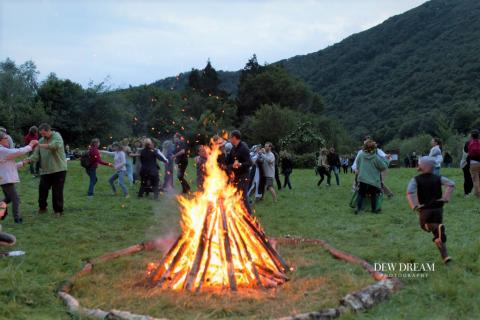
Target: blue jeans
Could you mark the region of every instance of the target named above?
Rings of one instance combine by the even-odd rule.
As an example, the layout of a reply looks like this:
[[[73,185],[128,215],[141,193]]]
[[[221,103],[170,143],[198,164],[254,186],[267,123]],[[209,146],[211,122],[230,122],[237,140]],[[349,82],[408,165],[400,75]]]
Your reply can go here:
[[[133,184],[134,179],[133,178],[133,168],[132,163],[130,159],[126,160],[126,168],[127,172],[128,180],[130,184]]]
[[[128,190],[125,184],[125,182],[124,180],[127,173],[125,170],[121,170],[116,172],[108,179],[114,193],[116,193],[117,190],[116,189],[114,182],[118,179],[119,184],[125,196],[128,195]]]
[[[89,186],[87,194],[89,196],[93,196],[94,194],[94,189],[98,179],[97,180],[96,169],[98,168],[94,167],[96,168],[90,168],[86,169],[86,172],[90,179],[89,184]]]
[[[330,166],[330,177],[328,179],[327,183],[330,184],[330,179],[332,171],[333,172],[335,176],[337,186],[338,185],[340,185],[339,176],[339,168],[335,166]]]
[[[440,176],[440,167],[434,167],[432,173],[435,175]]]

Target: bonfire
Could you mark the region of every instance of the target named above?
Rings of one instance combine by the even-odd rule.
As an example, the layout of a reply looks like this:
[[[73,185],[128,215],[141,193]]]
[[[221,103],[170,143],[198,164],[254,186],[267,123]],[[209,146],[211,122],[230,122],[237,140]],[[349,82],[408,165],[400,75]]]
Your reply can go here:
[[[243,203],[241,194],[230,181],[226,173],[218,164],[217,159],[220,153],[219,149],[214,143],[211,148],[207,148],[208,157],[205,168],[206,174],[204,185],[204,191],[195,193],[193,197],[179,197],[181,212],[181,234],[159,264],[149,264],[148,270],[148,283],[152,286],[177,290],[199,291],[204,290],[228,290],[235,291],[241,288],[270,288],[279,286],[288,280],[286,273],[289,269],[287,265],[269,242],[258,222],[250,216]]]

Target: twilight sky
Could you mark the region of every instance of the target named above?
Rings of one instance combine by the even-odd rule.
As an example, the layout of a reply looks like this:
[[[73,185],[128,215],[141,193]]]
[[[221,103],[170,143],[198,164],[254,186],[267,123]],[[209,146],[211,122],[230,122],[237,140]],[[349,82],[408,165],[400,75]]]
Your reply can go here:
[[[350,35],[373,27],[391,16],[400,14],[421,4],[426,0],[231,0],[180,0],[176,1],[130,0],[0,0],[0,61],[9,57],[19,64],[32,59],[41,73],[40,80],[53,71],[61,78],[68,78],[85,86],[91,81],[99,82],[109,78],[109,82],[114,88],[147,83],[194,68],[203,68],[209,57],[215,69],[234,70],[241,69],[252,54],[256,52],[259,62],[273,62],[296,55],[314,52],[340,41]]]

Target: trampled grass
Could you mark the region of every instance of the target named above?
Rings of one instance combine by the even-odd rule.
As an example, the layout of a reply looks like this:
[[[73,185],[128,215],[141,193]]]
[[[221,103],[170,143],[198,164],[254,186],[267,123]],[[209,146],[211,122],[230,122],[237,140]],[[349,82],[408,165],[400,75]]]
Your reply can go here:
[[[386,302],[362,314],[348,315],[343,318],[374,319],[476,319],[480,313],[480,236],[480,201],[473,198],[464,199],[461,187],[463,180],[460,169],[444,169],[443,173],[457,182],[457,189],[451,202],[445,207],[445,223],[447,227],[449,252],[455,261],[447,268],[443,266],[429,235],[419,229],[416,215],[408,209],[404,196],[405,185],[415,173],[413,169],[392,169],[388,181],[396,196],[392,199],[384,200],[383,213],[376,215],[368,212],[355,216],[348,206],[352,175],[341,175],[341,186],[317,188],[313,170],[295,170],[292,179],[294,190],[280,190],[280,201],[273,204],[268,194],[264,201],[256,205],[257,215],[269,236],[292,235],[325,239],[338,248],[359,256],[371,262],[422,263],[435,263],[435,272],[430,272],[427,278],[404,279],[405,288]],[[58,284],[79,270],[87,259],[178,230],[178,210],[173,196],[164,195],[158,203],[148,199],[139,200],[134,197],[126,200],[111,195],[106,180],[110,172],[108,168],[101,168],[95,199],[90,201],[85,197],[88,180],[77,162],[70,164],[65,193],[66,207],[65,217],[57,219],[50,214],[40,216],[36,214],[38,180],[23,172],[19,188],[24,218],[24,225],[14,225],[10,216],[2,223],[5,231],[14,233],[19,241],[14,249],[27,251],[26,257],[0,258],[0,319],[71,319],[55,293]],[[332,304],[348,290],[361,287],[370,281],[358,268],[335,260],[319,248],[314,250],[310,247],[291,248],[281,247],[280,251],[298,267],[290,283],[273,296],[231,297],[228,306],[222,306],[222,299],[214,296],[196,297],[196,302],[186,296],[160,298],[158,305],[154,300],[131,298],[143,296],[141,290],[133,291],[133,295],[122,295],[120,289],[140,278],[147,260],[151,259],[153,253],[129,257],[106,263],[78,283],[78,295],[87,306],[108,308],[107,303],[127,303],[111,307],[156,313],[163,305],[169,318],[238,318],[250,316],[247,309],[257,311],[257,318],[267,318],[278,315],[283,311],[306,311]],[[195,313],[196,306],[203,304],[202,315]],[[114,281],[125,271],[125,282]],[[293,301],[289,306],[281,304],[283,299]],[[300,297],[306,287],[309,294]],[[105,288],[99,284],[111,285]]]

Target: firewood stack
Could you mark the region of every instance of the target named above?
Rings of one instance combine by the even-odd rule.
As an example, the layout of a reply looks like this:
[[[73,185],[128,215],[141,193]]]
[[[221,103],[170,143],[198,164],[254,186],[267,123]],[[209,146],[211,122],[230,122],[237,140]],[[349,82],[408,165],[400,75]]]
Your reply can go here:
[[[156,269],[150,271],[148,282],[150,286],[180,290],[196,291],[217,289],[235,291],[239,288],[270,288],[279,286],[288,280],[286,273],[289,269],[286,263],[275,250],[269,242],[263,231],[256,221],[249,215],[241,202],[235,205],[221,197],[216,202],[209,201],[207,205],[194,207],[197,209],[202,208],[206,211],[195,215],[203,217],[203,221],[197,222],[197,228],[185,228],[183,233],[164,257]]]

